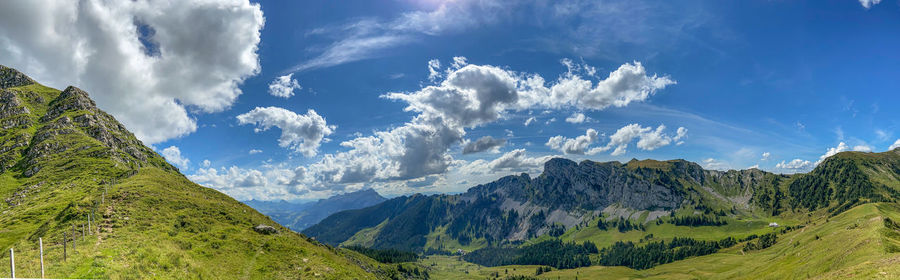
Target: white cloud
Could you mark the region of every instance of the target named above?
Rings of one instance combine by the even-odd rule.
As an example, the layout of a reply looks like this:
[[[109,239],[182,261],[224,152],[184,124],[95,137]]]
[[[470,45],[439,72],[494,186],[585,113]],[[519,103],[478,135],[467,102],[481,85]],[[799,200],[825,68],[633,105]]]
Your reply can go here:
[[[761,160],[764,161],[768,161],[771,157],[771,153],[769,152],[764,152],[763,154],[762,152],[762,156]]]
[[[780,163],[776,164],[776,168],[793,170],[794,171],[799,171],[806,170],[810,169],[816,165],[807,160],[798,159],[794,159],[789,162],[781,161]]]
[[[230,107],[242,92],[238,87],[246,78],[259,72],[257,49],[265,19],[259,5],[245,0],[205,1],[0,1],[0,59],[0,63],[23,71],[42,83],[58,88],[75,85],[89,92],[100,108],[112,114],[148,145],[193,133],[197,127],[196,121],[188,112],[218,112]]]
[[[713,158],[708,158],[704,160],[703,159],[704,167],[707,169],[720,170],[726,170],[731,169],[729,165],[727,163],[717,160]]]
[[[307,188],[339,187],[348,184],[381,182],[414,179],[436,174],[446,173],[455,160],[448,152],[451,147],[462,144],[467,130],[501,120],[509,111],[524,111],[542,109],[578,108],[582,110],[598,110],[612,106],[624,106],[632,102],[644,101],[654,91],[661,88],[660,84],[671,84],[668,79],[647,75],[639,63],[625,64],[607,78],[596,83],[580,78],[580,74],[572,72],[567,73],[554,83],[547,84],[540,75],[519,73],[496,66],[469,64],[463,57],[456,57],[452,65],[442,74],[443,80],[413,92],[384,94],[383,98],[405,102],[407,111],[417,113],[411,120],[398,127],[349,140],[340,144],[349,150],[324,155],[321,160],[303,167],[304,172],[298,172],[294,182]],[[527,165],[535,162],[524,158],[524,151],[506,153],[506,161],[497,161],[494,167],[514,166],[515,160]],[[641,149],[653,149],[659,146],[659,140],[674,141],[674,136],[659,136],[658,140],[651,139],[656,132],[649,132],[638,145]],[[570,89],[555,86],[562,82],[574,79],[585,82],[580,85],[588,85],[590,89],[574,88],[577,92],[566,92]]]
[[[576,124],[585,122],[587,119],[587,117],[582,113],[575,113],[565,119],[566,122]]]
[[[262,153],[264,151],[257,149],[251,149],[248,153],[251,155]]]
[[[880,0],[859,0],[859,3],[866,9],[868,9],[875,5],[879,4],[882,1]]]
[[[868,152],[872,152],[873,150],[874,149],[870,146],[866,145],[857,145],[852,148],[853,151]]]
[[[434,82],[440,78],[442,77],[442,75],[440,71],[441,64],[439,60],[437,59],[433,59],[429,61],[428,60],[428,64],[429,76],[428,77],[429,81]]]
[[[814,163],[817,165],[824,161],[825,159],[834,155],[841,152],[848,151],[870,152],[874,149],[867,145],[859,145],[852,147],[848,146],[845,142],[841,142],[835,147],[829,148],[826,153],[820,156],[819,160]]]
[[[494,153],[499,153],[499,148],[506,144],[507,141],[504,139],[497,139],[490,136],[485,136],[480,138],[473,142],[467,140],[463,144],[463,149],[462,153],[467,154],[476,153],[486,151],[490,151]]]
[[[279,146],[291,149],[308,157],[316,156],[318,148],[325,137],[333,133],[335,126],[327,124],[324,118],[311,109],[305,114],[298,114],[282,108],[276,107],[258,107],[249,112],[236,117],[240,124],[253,124],[257,125],[256,132],[264,131],[272,127],[277,127],[283,131],[279,140]]]
[[[490,161],[482,160],[477,160],[464,164],[460,166],[458,172],[467,176],[474,175],[493,174],[493,172],[534,172],[539,170],[547,160],[553,158],[552,156],[528,157],[526,149],[516,149],[502,155],[499,157]]]
[[[544,144],[552,149],[559,151],[565,154],[585,154],[588,147],[594,143],[599,139],[599,135],[597,131],[593,129],[587,129],[585,135],[578,136],[573,139],[564,137],[560,135],[549,138],[548,142]]]
[[[180,150],[177,146],[170,146],[170,147],[163,149],[161,153],[169,162],[175,165],[184,170],[189,169],[189,159],[182,157]]]
[[[824,155],[822,155],[817,163],[822,161],[827,158],[841,152],[849,150],[849,146],[843,142],[841,142],[835,147],[829,148]]]
[[[534,75],[523,81],[523,85],[530,90],[524,92],[518,101],[518,107],[525,108],[537,106],[555,109],[566,107],[572,107],[583,110],[600,110],[610,107],[623,107],[633,102],[644,101],[657,91],[677,83],[666,76],[648,75],[641,62],[625,63],[614,71],[609,73],[608,77],[595,83],[576,72],[568,72],[559,78],[555,84],[548,88],[543,86],[544,81],[540,76]]]
[[[893,143],[889,148],[889,150],[893,150],[899,148],[900,148],[900,139],[899,139]]]
[[[532,123],[536,121],[536,118],[534,117],[529,117],[524,123],[525,126],[529,126]]]
[[[275,79],[268,85],[269,89],[269,94],[273,96],[285,98],[291,98],[294,94],[294,90],[301,90],[302,88],[297,80],[292,78],[293,73],[278,77]]]
[[[665,125],[658,126],[655,130],[651,127],[643,127],[638,124],[631,124],[617,130],[614,134],[610,136],[610,140],[606,146],[591,149],[587,154],[593,154],[606,151],[615,148],[610,155],[617,156],[626,154],[629,143],[634,139],[638,139],[637,147],[642,150],[651,151],[661,147],[666,146],[674,142],[678,145],[682,143],[679,141],[687,135],[687,129],[680,127],[676,130],[676,135],[668,135],[664,133]]]
[[[864,152],[872,152],[872,147],[865,145],[859,145],[855,146],[851,149],[846,143],[840,142],[836,147],[828,148],[824,155],[820,156],[818,161],[816,161],[816,166],[827,158],[841,152],[849,151]]]
[[[290,72],[301,71],[323,67],[327,67],[371,58],[385,53],[386,49],[403,45],[413,42],[423,36],[431,36],[456,32],[484,23],[493,22],[496,14],[508,12],[506,4],[496,1],[444,1],[433,11],[413,11],[404,13],[391,20],[377,20],[368,18],[343,25],[318,28],[307,35],[323,35],[329,37],[338,37],[337,41],[330,43],[323,52],[313,58],[294,67]]]
[[[203,160],[202,165],[204,167],[208,167],[212,164],[211,163],[208,159],[204,159],[206,160]]]
[[[552,158],[552,156],[535,157],[527,157],[525,149],[516,149],[505,154],[489,163],[490,170],[524,171],[541,167],[548,160]]]

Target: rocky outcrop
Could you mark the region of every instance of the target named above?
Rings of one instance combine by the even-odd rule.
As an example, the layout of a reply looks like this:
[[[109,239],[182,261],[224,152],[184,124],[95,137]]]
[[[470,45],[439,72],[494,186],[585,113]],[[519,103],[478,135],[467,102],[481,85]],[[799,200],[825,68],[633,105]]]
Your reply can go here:
[[[273,234],[277,234],[278,230],[272,226],[264,225],[261,224],[254,227],[254,231],[259,232],[257,233],[268,235]]]
[[[136,167],[151,164],[170,170],[177,170],[161,157],[142,143],[112,116],[99,109],[88,93],[71,85],[61,92],[44,87],[6,89],[25,85],[36,84],[33,80],[13,69],[0,66],[0,129],[0,173],[16,167],[26,177],[34,176],[46,167],[44,163],[55,159],[78,155],[96,158],[107,158],[128,166]]]
[[[32,79],[20,72],[15,69],[0,65],[0,88],[6,88],[23,86],[32,84],[36,83]]]

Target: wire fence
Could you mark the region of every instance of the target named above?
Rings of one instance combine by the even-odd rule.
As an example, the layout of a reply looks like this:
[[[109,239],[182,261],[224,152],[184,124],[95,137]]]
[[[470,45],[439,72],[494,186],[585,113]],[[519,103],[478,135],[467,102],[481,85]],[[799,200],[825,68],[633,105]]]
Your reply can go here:
[[[103,230],[102,224],[105,220],[99,210],[104,206],[108,206],[106,199],[110,188],[119,181],[114,178],[103,184],[102,190],[98,196],[94,198],[88,211],[77,218],[68,220],[65,224],[57,224],[56,228],[61,229],[61,232],[52,236],[43,235],[31,242],[23,243],[17,243],[18,248],[12,247],[3,252],[5,258],[9,260],[9,277],[14,278],[24,276],[46,278],[46,268],[48,264],[65,264],[69,258],[80,253],[86,253],[92,248],[91,243],[98,241]],[[20,267],[17,274],[17,253],[19,254],[18,263]],[[29,252],[27,260],[22,252]],[[101,218],[98,223],[98,214]]]

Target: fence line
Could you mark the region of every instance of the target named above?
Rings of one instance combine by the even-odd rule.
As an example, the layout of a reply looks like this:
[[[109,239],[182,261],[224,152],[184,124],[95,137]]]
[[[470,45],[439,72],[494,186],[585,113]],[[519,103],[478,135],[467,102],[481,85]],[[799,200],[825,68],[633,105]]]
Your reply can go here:
[[[82,242],[87,242],[86,235],[99,235],[101,230],[101,224],[93,225],[97,223],[95,215],[105,203],[105,197],[108,193],[109,187],[116,184],[118,178],[113,178],[104,184],[100,201],[93,200],[90,210],[86,215],[87,225],[82,220],[81,227],[81,236]],[[68,243],[71,237],[72,252],[77,252],[76,247],[78,234],[77,227],[77,221],[72,221],[71,224],[72,229],[71,234],[68,234],[67,226],[62,226],[62,262],[67,262],[68,254]],[[45,279],[45,270],[43,238],[38,236],[38,246],[40,265],[40,277]],[[9,247],[10,265],[10,274],[11,278],[16,278],[15,267],[14,247]],[[59,242],[54,244],[60,245]],[[25,264],[30,263],[26,261]]]

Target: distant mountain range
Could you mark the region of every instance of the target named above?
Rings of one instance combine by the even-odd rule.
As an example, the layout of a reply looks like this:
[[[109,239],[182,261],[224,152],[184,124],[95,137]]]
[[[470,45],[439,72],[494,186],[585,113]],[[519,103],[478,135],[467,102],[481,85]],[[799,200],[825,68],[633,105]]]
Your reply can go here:
[[[661,217],[715,213],[734,219],[777,216],[786,213],[839,213],[854,206],[870,202],[893,201],[900,197],[900,149],[881,153],[843,152],[828,158],[808,174],[780,175],[756,169],[723,171],[706,170],[696,163],[680,160],[661,161],[649,160],[633,160],[627,163],[583,161],[579,163],[559,158],[546,161],[543,173],[533,178],[526,174],[508,176],[490,183],[476,186],[459,195],[417,195],[398,197],[368,208],[339,212],[304,230],[304,234],[331,245],[359,245],[378,248],[393,248],[416,251],[442,250],[478,248],[495,244],[527,240],[549,234],[553,235],[594,224],[598,218],[609,220],[623,219],[646,224]]]
[[[358,209],[368,207],[382,202],[388,200],[371,189],[367,189],[354,192],[346,193],[313,202],[303,203],[294,203],[283,200],[275,201],[262,201],[256,200],[244,201],[245,204],[270,217],[277,222],[282,225],[296,231],[301,231],[319,222],[334,213],[346,210]]]

